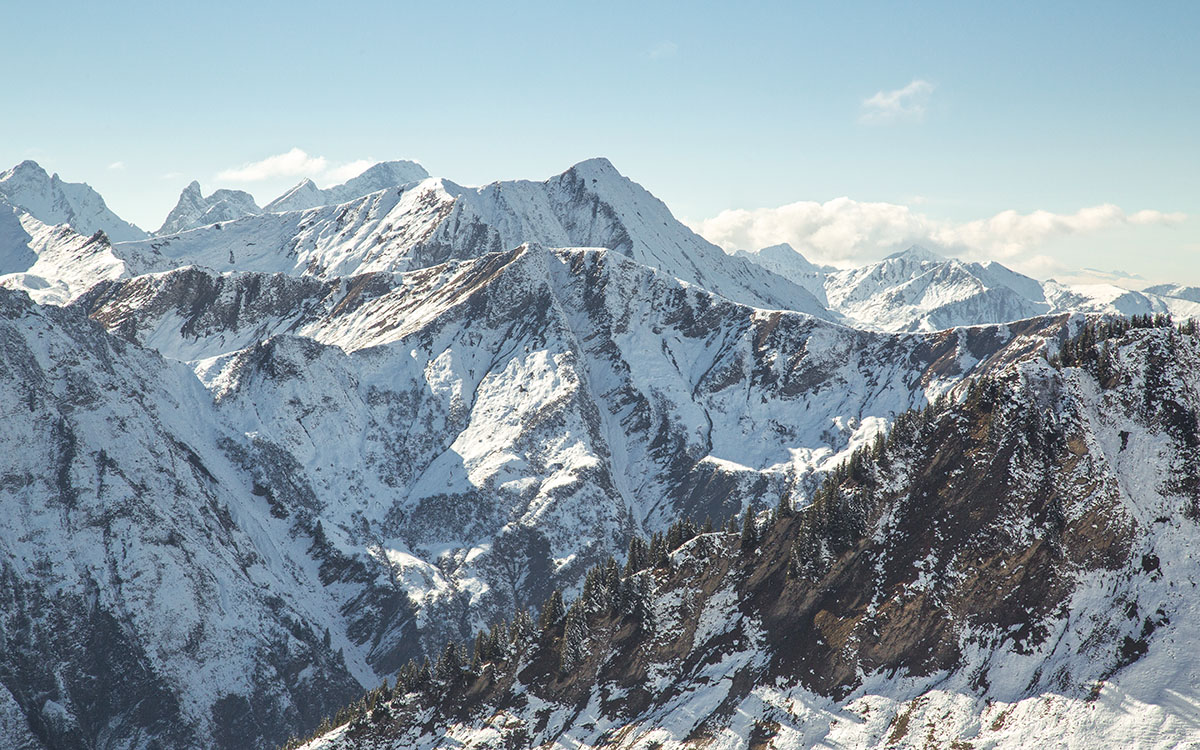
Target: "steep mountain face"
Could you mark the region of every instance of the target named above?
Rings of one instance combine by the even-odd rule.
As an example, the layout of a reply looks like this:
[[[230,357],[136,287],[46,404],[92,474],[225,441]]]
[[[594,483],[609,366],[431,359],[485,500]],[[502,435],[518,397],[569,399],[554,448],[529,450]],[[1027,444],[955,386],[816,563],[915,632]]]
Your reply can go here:
[[[1200,740],[1194,709],[1198,671],[1187,655],[1200,645],[1196,598],[1199,476],[1200,345],[1193,332],[1089,327],[1050,364],[1036,351],[956,390],[949,401],[899,420],[887,440],[859,453],[799,510],[762,516],[740,534],[681,527],[665,552],[632,554],[626,567],[600,566],[587,592],[566,610],[552,608],[537,626],[520,617],[476,641],[474,656],[447,652],[429,672],[406,667],[395,695],[376,691],[347,715],[350,722],[305,746],[309,748],[558,747],[882,747],[1187,746]]]
[[[1058,334],[1065,322],[900,338],[845,329],[804,315],[744,307],[646,268],[615,252],[527,247],[404,274],[333,279],[187,269],[101,284],[67,310],[35,306],[22,295],[5,291],[7,403],[19,405],[0,421],[12,461],[0,489],[11,512],[3,538],[5,655],[0,680],[11,696],[12,738],[30,734],[46,747],[83,745],[265,747],[311,725],[358,690],[448,638],[459,638],[515,607],[534,605],[555,586],[576,590],[587,567],[624,548],[631,536],[665,528],[678,514],[724,518],[748,504],[768,504],[873,435],[897,412],[944,390],[966,374]],[[143,341],[193,363],[209,390],[184,370],[125,340]],[[122,338],[102,333],[81,316],[84,309]]]
[[[207,392],[186,367],[107,334],[78,311],[35,305],[24,294],[0,289],[0,402],[7,405],[0,419],[0,455],[6,456],[0,483],[0,699],[4,746],[47,748],[82,747],[266,747],[313,721],[308,717],[360,689],[354,675],[371,673],[352,652],[345,660],[338,651],[348,646],[339,593],[323,586],[315,571],[323,564],[311,523],[322,501],[299,487],[287,495],[279,483],[266,498],[268,442],[249,439],[222,422]]]
[[[426,170],[415,162],[400,160],[378,163],[345,183],[322,190],[310,179],[305,180],[263,208],[263,212],[276,213],[303,210],[315,207],[345,203],[378,191],[422,181],[430,176]]]
[[[101,196],[85,183],[66,183],[56,174],[49,176],[36,162],[27,160],[0,174],[0,198],[28,213],[41,222],[49,225],[68,224],[78,232],[86,236],[102,231],[114,242],[141,239],[147,236],[145,232],[120,218],[108,208]]]
[[[215,191],[207,197],[203,196],[199,183],[193,180],[182,192],[176,205],[168,215],[156,234],[160,236],[178,233],[191,229],[221,222],[231,221],[245,216],[258,214],[261,210],[249,193],[237,190],[221,189]]]

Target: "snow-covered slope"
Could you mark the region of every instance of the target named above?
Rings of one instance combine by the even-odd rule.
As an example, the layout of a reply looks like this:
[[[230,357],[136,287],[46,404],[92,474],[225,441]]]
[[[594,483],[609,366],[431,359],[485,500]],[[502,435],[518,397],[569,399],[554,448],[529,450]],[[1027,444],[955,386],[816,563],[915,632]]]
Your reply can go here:
[[[415,162],[399,160],[375,164],[356,177],[349,180],[345,183],[322,190],[311,179],[306,179],[287,192],[264,207],[264,212],[286,212],[345,203],[377,191],[421,181],[429,177],[425,169]]]
[[[1057,370],[1039,356],[1008,364],[991,379],[961,388],[956,400],[908,417],[884,443],[862,453],[802,511],[759,518],[752,533],[682,531],[625,566],[599,567],[587,595],[535,625],[519,618],[476,641],[473,653],[443,655],[429,672],[406,668],[397,694],[376,692],[349,713],[350,722],[304,746],[309,749],[546,748],[870,748],[1189,747],[1200,744],[1200,672],[1190,655],[1200,648],[1200,564],[1197,560],[1200,423],[1200,341],[1169,329],[1126,331],[1098,347],[1085,343],[1071,349],[1073,364]]]
[[[246,216],[261,213],[251,194],[243,191],[224,189],[217,190],[207,197],[203,196],[199,183],[193,180],[182,192],[176,205],[168,215],[156,234],[162,236],[220,222],[226,222]]]
[[[47,225],[68,224],[81,234],[89,236],[101,230],[114,242],[145,238],[147,234],[135,226],[121,219],[107,207],[102,197],[86,184],[63,182],[56,173],[50,177],[36,162],[28,160],[0,173],[0,197]]]
[[[125,273],[125,264],[117,258],[106,235],[101,230],[89,237],[80,234],[67,225],[48,226],[23,211],[11,209],[0,202],[0,250],[3,265],[0,269],[0,287],[24,291],[38,303],[64,305],[81,291],[100,281],[118,278]]]
[[[22,223],[21,219],[23,212],[0,198],[0,276],[27,270],[37,261],[37,255],[31,246],[33,239]]]
[[[577,591],[587,566],[623,549],[631,535],[664,528],[677,514],[722,518],[751,503],[766,505],[872,435],[898,411],[924,402],[969,372],[1060,332],[1062,320],[1023,330],[1001,328],[904,337],[858,332],[800,314],[747,308],[603,250],[524,248],[408,272],[333,279],[187,269],[102,283],[67,310],[36,306],[20,293],[1,291],[5,412],[0,418],[5,463],[0,498],[7,511],[0,532],[5,600],[1,680],[13,700],[4,721],[24,717],[4,740],[32,733],[47,747],[105,741],[121,747],[265,747],[305,727],[403,662],[518,606],[537,603],[554,585]],[[166,363],[130,338],[194,362],[209,391],[182,366]],[[123,338],[102,332],[80,314],[85,310]]]

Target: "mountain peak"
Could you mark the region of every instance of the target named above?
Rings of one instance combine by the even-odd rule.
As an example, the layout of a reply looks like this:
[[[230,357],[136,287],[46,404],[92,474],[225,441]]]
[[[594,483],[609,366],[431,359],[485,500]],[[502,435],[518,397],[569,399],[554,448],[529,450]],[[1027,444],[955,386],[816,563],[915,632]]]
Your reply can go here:
[[[604,176],[613,176],[620,177],[622,176],[609,159],[602,157],[594,157],[580,162],[572,166],[567,172],[595,177]]]
[[[357,176],[346,181],[341,187],[347,187],[351,185],[368,181],[385,180],[390,183],[384,187],[427,179],[429,174],[419,163],[407,160],[392,160],[377,163],[369,167]],[[330,189],[336,190],[338,186]]]
[[[7,172],[11,174],[25,172],[34,172],[46,175],[45,170],[34,160],[26,159],[13,167]]]
[[[943,262],[949,259],[920,245],[915,244],[904,250],[888,255],[885,260],[897,259],[912,260],[923,262]]]
[[[134,225],[124,221],[108,208],[101,196],[85,183],[65,182],[57,173],[49,176],[43,167],[33,160],[26,160],[0,174],[0,195],[9,203],[21,209],[37,220],[48,225],[68,224],[82,235],[89,236],[102,229],[115,242],[145,238],[146,234]]]
[[[168,215],[156,234],[160,235],[173,234],[220,222],[230,221],[249,215],[261,213],[251,194],[241,190],[219,189],[205,198],[198,181],[193,180],[181,193],[176,205]]]
[[[785,264],[793,270],[811,274],[817,274],[822,273],[822,268],[812,262],[799,251],[786,242],[759,249],[755,254],[759,258]]]

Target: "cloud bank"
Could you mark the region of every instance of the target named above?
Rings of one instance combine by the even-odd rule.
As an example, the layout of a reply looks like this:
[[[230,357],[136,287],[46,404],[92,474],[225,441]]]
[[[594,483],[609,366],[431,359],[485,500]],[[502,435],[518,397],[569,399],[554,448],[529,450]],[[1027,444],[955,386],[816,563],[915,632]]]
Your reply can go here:
[[[1018,261],[1030,272],[1053,270],[1053,263],[1048,257],[1032,255],[1044,243],[1070,236],[1092,234],[1124,226],[1174,225],[1185,220],[1185,214],[1146,210],[1129,213],[1112,203],[1089,207],[1067,215],[1040,210],[1024,214],[1009,210],[984,219],[958,223],[933,218],[900,204],[858,201],[843,197],[825,202],[802,201],[774,208],[727,210],[692,227],[701,235],[726,249],[756,249],[786,242],[815,262],[842,265],[863,263],[917,243],[950,255]]]
[[[294,147],[289,151],[222,171],[217,174],[217,180],[242,183],[259,182],[279,178],[311,178],[324,186],[341,183],[360,174],[375,162],[368,160],[357,160],[342,164],[334,164],[322,156],[311,156],[300,148]]]
[[[862,101],[861,108],[860,121],[869,124],[884,124],[902,121],[918,122],[923,120],[929,101],[935,87],[932,83],[919,79],[915,79],[902,88],[890,91],[881,91]]]

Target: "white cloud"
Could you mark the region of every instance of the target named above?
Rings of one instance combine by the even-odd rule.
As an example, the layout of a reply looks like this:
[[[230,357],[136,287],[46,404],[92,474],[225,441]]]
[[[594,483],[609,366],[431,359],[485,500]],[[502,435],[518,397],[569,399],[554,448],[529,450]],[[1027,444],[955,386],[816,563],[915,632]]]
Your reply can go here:
[[[360,159],[339,166],[331,167],[324,172],[322,176],[322,184],[325,186],[340,184],[361,174],[368,168],[374,165],[376,162],[372,160]]]
[[[224,170],[217,174],[217,180],[232,182],[259,182],[279,178],[311,178],[323,187],[339,184],[359,175],[377,162],[366,159],[361,159],[339,164],[331,162],[323,156],[312,156],[300,148],[294,147],[288,151],[237,167]]]
[[[672,57],[676,55],[678,51],[678,46],[674,41],[664,40],[653,46],[647,53],[648,57],[652,59],[662,59]]]
[[[726,249],[755,249],[786,242],[815,262],[848,265],[870,261],[917,243],[946,254],[982,259],[994,258],[1014,262],[1033,272],[1054,270],[1054,259],[1034,252],[1050,241],[1072,236],[1087,235],[1126,226],[1171,225],[1184,221],[1185,214],[1146,210],[1127,213],[1117,206],[1108,204],[1084,208],[1072,214],[1058,214],[1042,210],[1023,214],[1009,210],[984,219],[958,223],[935,219],[899,204],[863,202],[844,197],[824,202],[798,202],[774,208],[725,211],[694,226],[696,232]]]
[[[902,88],[890,91],[881,91],[862,101],[860,121],[869,124],[882,124],[900,121],[921,121],[924,117],[929,100],[935,87],[932,83],[919,79],[915,79]]]
[[[217,174],[217,179],[237,182],[255,182],[280,177],[312,177],[323,173],[327,167],[327,160],[322,156],[312,157],[300,148],[293,148],[287,152],[268,157],[259,161],[247,163],[237,168],[227,169]]]
[[[121,170],[125,169],[126,164],[122,161],[116,161],[109,164],[107,168],[110,170]]]

